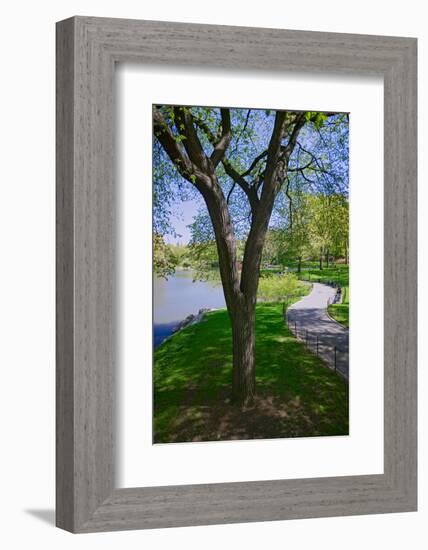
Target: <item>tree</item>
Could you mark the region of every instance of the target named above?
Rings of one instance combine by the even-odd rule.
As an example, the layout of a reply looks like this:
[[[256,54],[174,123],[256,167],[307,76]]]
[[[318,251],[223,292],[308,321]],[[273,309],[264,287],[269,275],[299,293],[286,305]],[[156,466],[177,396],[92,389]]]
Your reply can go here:
[[[232,397],[234,401],[246,405],[252,403],[255,393],[255,310],[263,246],[276,199],[290,171],[302,174],[324,172],[323,163],[312,153],[301,153],[306,159],[304,165],[299,162],[302,146],[299,144],[299,158],[292,158],[303,128],[310,125],[317,131],[330,119],[335,120],[336,114],[330,113],[278,111],[270,112],[223,108],[219,109],[155,106],[153,112],[154,135],[169,159],[182,177],[194,186],[204,199],[214,234],[218,257],[220,275],[232,329],[233,357]],[[246,237],[241,270],[237,252],[237,240],[240,231],[244,231]],[[237,222],[232,219],[232,196],[235,192],[238,197],[239,211],[245,215]],[[230,186],[227,194],[224,189],[228,181]]]
[[[159,234],[155,233],[153,237],[153,264],[154,272],[160,277],[166,278],[173,273],[177,264],[177,258],[173,253],[170,248],[164,241],[163,237]]]
[[[325,257],[327,267],[328,267],[330,254],[347,256],[349,229],[349,209],[347,200],[343,195],[335,194],[324,194],[321,193],[308,196],[311,211],[310,222],[310,231],[312,246],[319,254],[320,269],[323,269],[323,257]]]
[[[285,253],[284,247],[285,243],[284,236],[284,231],[277,229],[269,229],[266,234],[265,240],[263,248],[262,259],[262,265],[269,265],[271,264],[276,265],[281,264]]]
[[[283,243],[281,257],[283,264],[291,261],[297,261],[297,270],[300,274],[303,258],[311,251],[311,218],[312,214],[307,193],[303,193],[300,189],[294,191],[290,189],[289,182],[287,182],[287,195],[289,199],[288,210],[288,217],[283,216],[288,222],[285,228],[279,234]]]
[[[329,230],[330,238],[329,248],[334,257],[344,257],[347,264],[348,261],[349,235],[349,205],[347,199],[341,195],[333,195],[330,199],[330,232]]]
[[[195,273],[194,279],[198,280],[219,279],[219,269],[217,249],[215,240],[212,241],[204,242],[194,242],[189,245],[188,250],[188,256]]]

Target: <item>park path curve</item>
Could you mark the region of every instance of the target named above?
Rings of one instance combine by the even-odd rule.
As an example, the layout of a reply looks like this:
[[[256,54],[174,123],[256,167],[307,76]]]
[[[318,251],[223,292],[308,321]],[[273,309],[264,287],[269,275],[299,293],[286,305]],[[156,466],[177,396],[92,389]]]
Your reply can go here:
[[[327,313],[328,303],[332,301],[335,295],[336,289],[320,283],[314,283],[311,293],[289,307],[287,311],[287,320],[289,328],[296,337],[305,342],[312,352],[317,353],[317,346],[319,356],[332,368],[336,368],[345,378],[349,379],[349,330],[331,318]],[[335,358],[335,347],[336,349],[336,361]]]

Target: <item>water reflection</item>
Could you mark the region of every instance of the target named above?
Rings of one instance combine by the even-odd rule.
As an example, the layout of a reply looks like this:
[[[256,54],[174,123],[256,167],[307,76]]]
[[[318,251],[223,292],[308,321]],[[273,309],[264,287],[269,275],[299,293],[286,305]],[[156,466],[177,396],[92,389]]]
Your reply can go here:
[[[189,315],[197,313],[201,308],[220,308],[225,307],[224,295],[221,284],[210,281],[205,282],[197,281],[193,282],[193,272],[188,270],[186,271],[177,271],[167,279],[159,278],[154,278],[154,310],[153,314],[154,332],[154,343],[155,347],[161,343],[164,339],[172,333],[174,327],[182,320]]]

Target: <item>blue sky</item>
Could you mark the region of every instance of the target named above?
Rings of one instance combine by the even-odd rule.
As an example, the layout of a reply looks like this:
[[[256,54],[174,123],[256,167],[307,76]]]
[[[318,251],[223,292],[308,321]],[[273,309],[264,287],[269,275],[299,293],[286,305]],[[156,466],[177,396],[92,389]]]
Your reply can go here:
[[[188,244],[191,236],[189,228],[187,226],[192,223],[195,215],[203,203],[202,199],[197,198],[192,200],[184,201],[180,203],[179,208],[181,215],[177,215],[176,213],[172,213],[170,217],[170,223],[180,237],[168,234],[164,237],[166,242],[169,244]]]

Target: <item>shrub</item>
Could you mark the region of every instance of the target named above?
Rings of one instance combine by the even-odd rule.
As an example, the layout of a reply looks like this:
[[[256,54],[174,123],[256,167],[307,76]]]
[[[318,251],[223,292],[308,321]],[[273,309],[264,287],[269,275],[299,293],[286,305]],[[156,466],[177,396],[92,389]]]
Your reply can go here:
[[[289,273],[283,275],[279,275],[260,278],[258,292],[258,297],[265,301],[283,301],[293,296],[306,294],[306,286],[300,282],[295,274]]]

